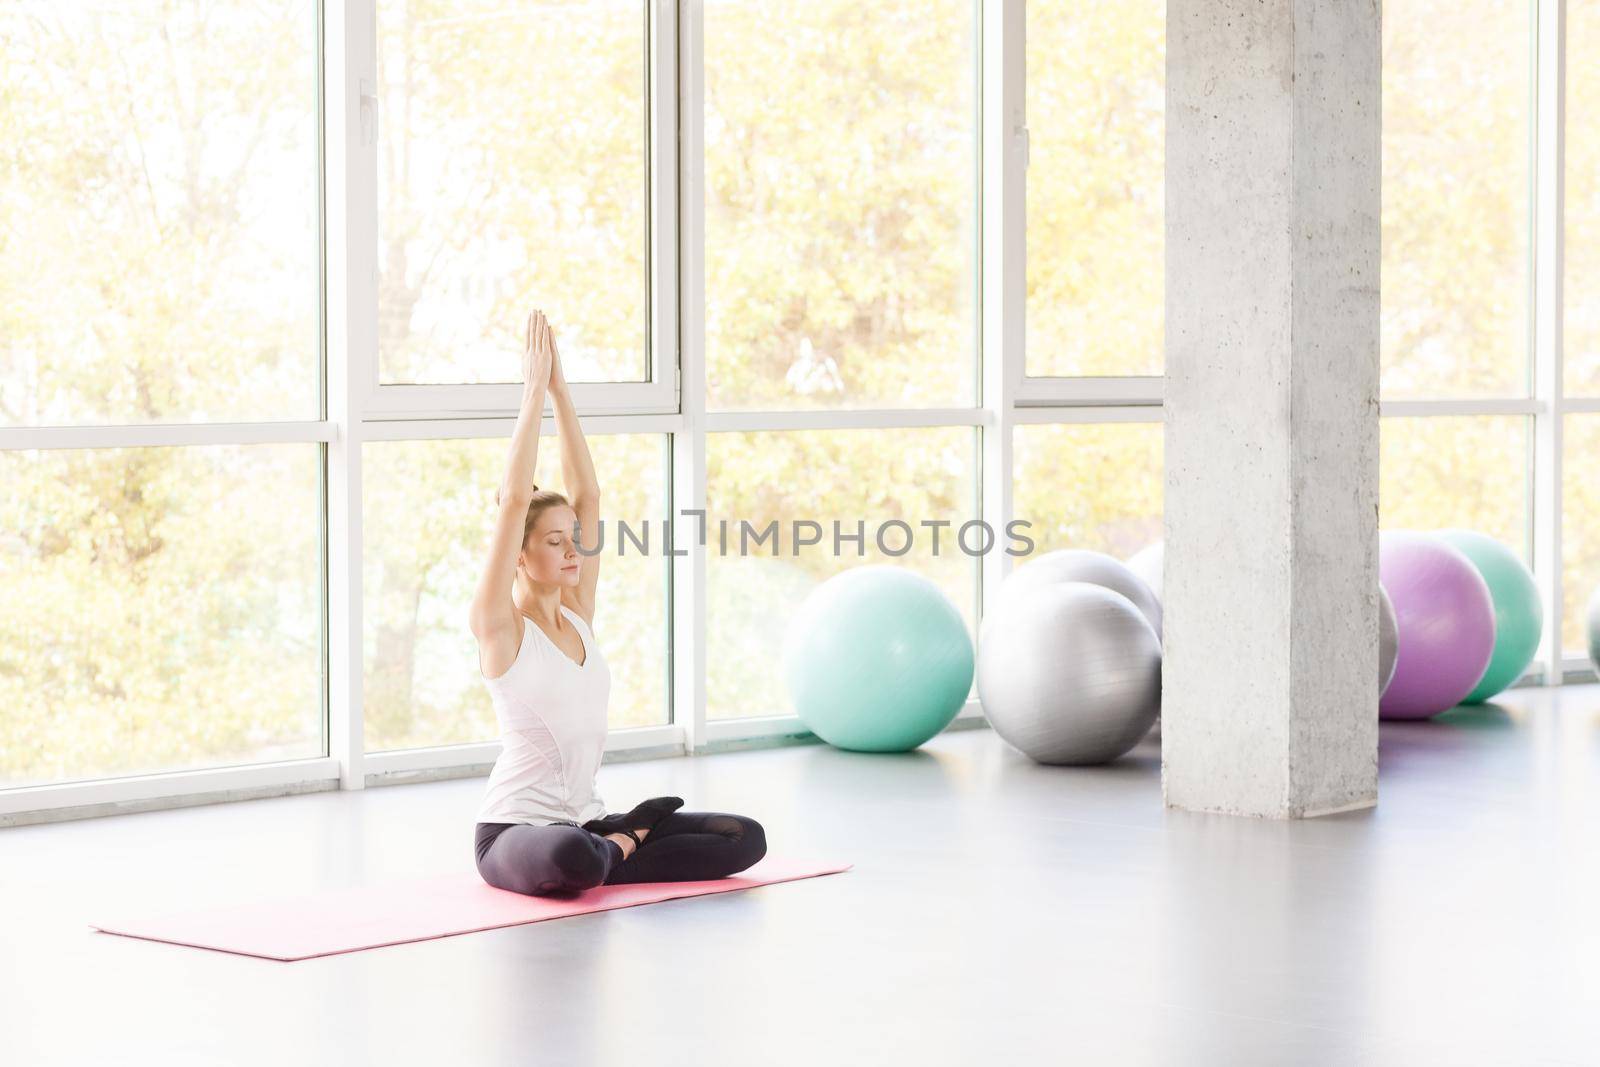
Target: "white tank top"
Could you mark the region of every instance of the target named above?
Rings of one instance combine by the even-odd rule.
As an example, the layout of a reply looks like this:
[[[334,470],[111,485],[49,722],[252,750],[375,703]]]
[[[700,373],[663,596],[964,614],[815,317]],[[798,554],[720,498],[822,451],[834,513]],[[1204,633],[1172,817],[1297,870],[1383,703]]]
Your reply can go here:
[[[583,823],[608,813],[594,783],[606,741],[610,673],[588,626],[579,614],[559,605],[580,635],[586,655],[581,666],[563,652],[533,620],[523,617],[524,635],[514,663],[504,674],[492,679],[481,674],[492,696],[503,747],[490,774],[486,791],[475,818],[479,822],[505,822],[541,825],[564,821]]]

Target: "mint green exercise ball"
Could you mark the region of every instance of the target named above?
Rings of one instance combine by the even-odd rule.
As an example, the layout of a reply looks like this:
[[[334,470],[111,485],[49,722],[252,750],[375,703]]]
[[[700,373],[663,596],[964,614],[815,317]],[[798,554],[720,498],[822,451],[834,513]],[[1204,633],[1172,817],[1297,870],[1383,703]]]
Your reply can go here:
[[[1488,585],[1493,603],[1496,625],[1496,637],[1490,661],[1482,678],[1462,702],[1468,704],[1482,703],[1506,689],[1519,678],[1536,655],[1542,635],[1543,613],[1541,598],[1533,574],[1508,546],[1482,533],[1464,529],[1435,530],[1436,535],[1466,555]]]
[[[783,645],[783,673],[792,704],[806,727],[835,748],[868,752],[910,751],[939,733],[957,715],[967,699],[976,668],[973,645],[964,620],[949,598],[928,578],[892,565],[870,564],[853,568],[831,577],[811,591],[789,623]]]

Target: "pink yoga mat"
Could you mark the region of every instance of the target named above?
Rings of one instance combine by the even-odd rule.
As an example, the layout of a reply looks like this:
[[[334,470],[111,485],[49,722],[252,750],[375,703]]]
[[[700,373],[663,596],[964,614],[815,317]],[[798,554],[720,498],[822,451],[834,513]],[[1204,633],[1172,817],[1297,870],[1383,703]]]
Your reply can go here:
[[[278,960],[292,961],[687,897],[720,893],[846,871],[852,866],[766,858],[740,874],[723,879],[691,882],[661,882],[595,887],[570,900],[530,896],[489,887],[476,872],[435,876],[423,879],[212,909],[91,923],[92,928],[109,933]]]

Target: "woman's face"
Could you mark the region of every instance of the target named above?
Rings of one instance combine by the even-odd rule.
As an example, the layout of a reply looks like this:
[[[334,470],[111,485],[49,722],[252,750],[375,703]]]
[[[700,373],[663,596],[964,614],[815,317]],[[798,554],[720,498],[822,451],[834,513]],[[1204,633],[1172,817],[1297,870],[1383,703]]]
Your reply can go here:
[[[540,514],[535,528],[523,546],[520,565],[529,581],[559,586],[576,586],[579,581],[579,569],[582,559],[576,548],[576,514],[571,507],[557,505],[546,509]]]

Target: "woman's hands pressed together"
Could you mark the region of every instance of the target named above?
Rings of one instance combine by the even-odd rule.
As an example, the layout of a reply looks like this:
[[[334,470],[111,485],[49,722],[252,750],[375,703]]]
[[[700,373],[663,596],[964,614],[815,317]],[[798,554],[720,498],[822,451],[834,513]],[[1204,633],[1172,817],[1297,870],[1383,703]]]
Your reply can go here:
[[[525,394],[532,391],[551,388],[552,368],[554,361],[554,340],[543,312],[536,309],[529,315],[526,326],[525,345],[521,360]]]
[[[567,383],[564,377],[560,358],[553,332],[546,322],[546,337],[548,345],[550,360],[549,388],[552,396],[564,396],[567,388]]]

